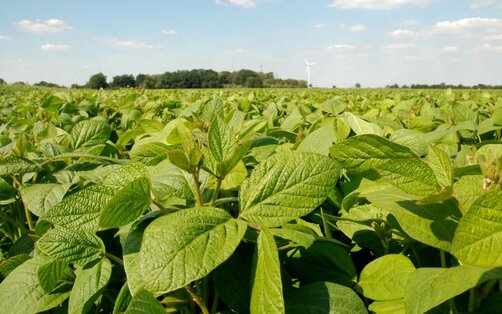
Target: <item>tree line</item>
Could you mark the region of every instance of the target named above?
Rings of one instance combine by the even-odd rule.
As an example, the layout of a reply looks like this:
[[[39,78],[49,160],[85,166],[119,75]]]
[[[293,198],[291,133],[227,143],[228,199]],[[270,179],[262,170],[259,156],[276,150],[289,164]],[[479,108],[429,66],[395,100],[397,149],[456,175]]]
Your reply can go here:
[[[150,89],[202,88],[216,88],[235,87],[258,88],[303,88],[307,87],[306,81],[293,79],[283,79],[275,78],[273,73],[256,72],[251,70],[245,69],[233,72],[227,71],[217,72],[213,70],[201,69],[196,69],[192,70],[180,70],[173,72],[166,72],[162,74],[148,75],[150,74],[139,74],[136,76],[129,74],[114,76],[111,81],[108,81],[106,75],[99,73],[92,75],[87,83],[83,86],[72,85],[72,87],[82,87],[94,89],[117,88],[134,87]]]

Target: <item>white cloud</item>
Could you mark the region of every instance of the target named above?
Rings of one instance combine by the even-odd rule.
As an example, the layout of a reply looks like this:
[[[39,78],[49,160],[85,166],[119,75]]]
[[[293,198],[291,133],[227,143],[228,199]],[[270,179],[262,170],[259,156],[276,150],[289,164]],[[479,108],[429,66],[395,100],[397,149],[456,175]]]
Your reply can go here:
[[[215,0],[214,3],[218,5],[231,5],[238,6],[244,8],[253,8],[257,6],[257,5],[256,1],[252,0]]]
[[[397,38],[407,38],[414,37],[418,35],[418,33],[414,31],[406,29],[396,29],[390,33],[391,36]]]
[[[174,30],[165,30],[165,29],[161,31],[161,34],[171,36],[177,35],[177,32]]]
[[[314,24],[313,27],[316,28],[320,28],[318,29],[322,28],[325,28],[326,26],[326,24],[322,23],[316,23],[318,24]]]
[[[463,36],[471,36],[481,34],[500,34],[502,31],[502,19],[490,18],[473,17],[471,18],[466,18],[458,20],[450,21],[449,20],[437,22],[431,29],[432,34],[458,35]]]
[[[477,51],[486,52],[502,53],[502,45],[498,46],[494,46],[489,44],[483,44],[483,45],[476,48]]]
[[[226,54],[233,55],[238,55],[247,53],[248,51],[247,49],[239,48],[235,48],[237,49],[227,50],[225,52]]]
[[[393,44],[382,46],[381,49],[382,52],[388,54],[393,54],[401,52],[401,51],[415,48],[417,46],[413,43],[400,43],[396,44]]]
[[[327,6],[330,7],[345,9],[359,9],[382,10],[387,10],[396,8],[403,5],[409,4],[422,5],[427,5],[434,0],[334,0]]]
[[[29,32],[40,33],[56,33],[71,29],[73,28],[65,23],[63,20],[55,19],[50,19],[45,21],[39,20],[32,21],[30,20],[22,20],[14,24],[16,26],[21,29],[25,30]]]
[[[459,50],[460,49],[456,46],[448,46],[441,49],[442,54],[443,53],[457,53]]]
[[[355,46],[347,44],[334,44],[336,45],[331,45],[326,48],[328,50],[351,50],[355,49]]]
[[[340,27],[341,29],[350,32],[362,32],[366,30],[367,28],[367,26],[363,24],[359,24],[353,25],[341,24]]]
[[[11,38],[12,37],[1,35],[0,36],[0,40],[10,40]]]
[[[484,36],[483,39],[486,41],[498,41],[502,40],[502,33],[498,34],[496,34]]]
[[[409,26],[411,26],[419,24],[419,22],[417,20],[413,19],[405,19],[407,20],[403,20],[402,23],[403,24]]]
[[[95,39],[97,40],[108,45],[123,49],[141,49],[154,48],[158,48],[161,46],[155,45],[150,45],[140,41],[132,39],[133,40],[120,40],[122,39],[103,37],[105,38],[99,38]]]
[[[500,9],[502,9],[502,3],[499,2],[501,1],[495,0],[475,0],[470,6],[471,9],[478,9],[483,6],[496,6]]]
[[[71,48],[69,45],[65,44],[45,44],[39,47],[43,51],[51,52],[54,51],[65,51],[70,49]]]

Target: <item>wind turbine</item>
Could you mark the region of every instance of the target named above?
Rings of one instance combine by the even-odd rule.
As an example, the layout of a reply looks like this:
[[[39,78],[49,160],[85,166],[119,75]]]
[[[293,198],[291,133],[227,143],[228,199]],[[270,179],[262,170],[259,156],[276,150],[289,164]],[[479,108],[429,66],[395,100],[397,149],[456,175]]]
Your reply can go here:
[[[304,59],[305,63],[306,63],[306,67],[307,83],[308,88],[311,88],[311,66],[315,65],[317,63],[310,62],[310,63],[306,60],[308,59]]]

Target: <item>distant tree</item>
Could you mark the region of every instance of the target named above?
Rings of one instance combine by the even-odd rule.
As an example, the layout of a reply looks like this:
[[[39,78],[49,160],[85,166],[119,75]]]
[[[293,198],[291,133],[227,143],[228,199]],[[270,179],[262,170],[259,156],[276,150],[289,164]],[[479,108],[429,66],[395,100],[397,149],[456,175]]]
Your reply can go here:
[[[263,83],[261,79],[257,76],[249,76],[246,81],[245,83],[245,87],[254,88],[261,88],[263,87]]]
[[[83,87],[84,86],[82,86],[78,84],[75,83],[71,85],[71,88],[74,89],[79,89]]]
[[[44,81],[40,81],[39,83],[35,83],[34,86],[51,87],[55,88],[59,88],[60,86],[57,84]]]
[[[108,84],[106,80],[107,79],[105,75],[102,73],[99,73],[92,75],[86,85],[87,88],[96,89],[107,88],[108,86]]]
[[[360,83],[356,83],[355,86],[355,88],[361,88],[361,84]]]
[[[123,74],[125,75],[114,76],[111,84],[111,87],[115,88],[134,87],[136,86],[136,81],[133,75],[129,75]]]
[[[6,83],[1,77],[0,80],[0,85],[6,85]]]

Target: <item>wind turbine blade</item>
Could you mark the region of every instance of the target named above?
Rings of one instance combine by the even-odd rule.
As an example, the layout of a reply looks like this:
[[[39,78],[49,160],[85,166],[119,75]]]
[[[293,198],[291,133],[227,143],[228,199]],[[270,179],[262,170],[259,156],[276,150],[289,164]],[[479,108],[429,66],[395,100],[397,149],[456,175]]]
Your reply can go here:
[[[306,58],[304,60],[307,66],[309,65],[309,63]]]

